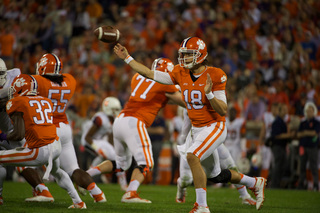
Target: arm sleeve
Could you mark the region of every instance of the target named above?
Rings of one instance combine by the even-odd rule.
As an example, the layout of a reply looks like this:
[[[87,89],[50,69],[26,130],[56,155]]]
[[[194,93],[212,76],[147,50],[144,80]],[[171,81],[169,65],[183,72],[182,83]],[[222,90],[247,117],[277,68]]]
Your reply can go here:
[[[1,89],[0,90],[0,99],[8,97],[8,95],[9,87]]]
[[[213,92],[215,97],[220,100],[221,100],[227,104],[227,98],[226,100],[225,90],[217,90],[219,91],[215,91]]]
[[[154,73],[154,80],[162,84],[174,85],[172,84],[174,84],[169,74],[164,72],[158,71],[155,70]]]

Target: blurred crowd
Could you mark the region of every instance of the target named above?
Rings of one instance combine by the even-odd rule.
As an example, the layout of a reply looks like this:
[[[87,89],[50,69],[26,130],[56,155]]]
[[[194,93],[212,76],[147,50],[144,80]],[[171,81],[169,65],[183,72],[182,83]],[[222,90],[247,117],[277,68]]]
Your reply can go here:
[[[19,67],[23,73],[34,74],[36,61],[46,52],[52,52],[60,56],[63,61],[63,72],[71,73],[77,79],[77,89],[69,109],[70,116],[74,121],[74,135],[81,134],[81,120],[89,119],[99,110],[101,102],[106,96],[117,96],[124,106],[130,95],[130,82],[134,72],[113,54],[113,45],[100,42],[93,34],[93,30],[99,26],[110,25],[118,28],[121,33],[120,43],[124,45],[135,59],[150,67],[154,59],[165,56],[177,64],[177,55],[180,43],[185,37],[196,36],[201,38],[207,43],[210,64],[223,69],[228,76],[227,91],[228,105],[236,108],[238,117],[243,117],[255,127],[263,121],[263,114],[271,109],[272,103],[280,103],[286,105],[288,114],[300,118],[304,117],[304,107],[307,102],[312,102],[320,109],[320,23],[320,1],[288,0],[181,0],[112,0],[108,1],[98,0],[0,0],[0,57],[5,60],[8,68]],[[166,121],[173,119],[177,112],[177,107],[167,106],[162,114]],[[259,138],[254,133],[252,138]]]

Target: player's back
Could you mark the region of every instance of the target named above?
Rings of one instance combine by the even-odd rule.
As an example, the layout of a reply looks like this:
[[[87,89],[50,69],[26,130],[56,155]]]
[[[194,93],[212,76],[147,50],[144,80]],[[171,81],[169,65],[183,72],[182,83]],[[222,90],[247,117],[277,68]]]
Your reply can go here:
[[[53,105],[53,123],[57,126],[59,126],[59,123],[62,122],[68,124],[68,121],[67,116],[65,112],[67,107],[67,103],[69,102],[73,95],[75,90],[76,84],[76,82],[73,76],[69,74],[62,74],[63,78],[62,84],[60,85],[57,83],[53,82],[46,78],[40,75],[33,75],[33,77],[37,80],[38,84],[38,95],[49,98],[52,101]]]
[[[52,110],[53,106],[51,100],[45,97],[37,96],[18,96],[8,101],[6,108],[8,114],[10,115],[15,112],[22,112],[24,121],[25,129],[25,138],[29,148],[37,148],[51,143],[58,138],[55,125],[53,123],[53,114]]]
[[[241,131],[244,126],[245,120],[244,118],[236,118],[232,121],[229,120],[229,118],[226,118],[226,122],[227,132],[228,132],[227,137],[225,143],[226,146],[240,145],[241,135]]]
[[[137,118],[143,121],[148,128],[152,124],[157,114],[162,107],[164,107],[168,100],[164,93],[173,93],[179,90],[173,85],[164,85],[156,82],[150,79],[148,79],[138,74],[135,74],[132,79],[131,84],[131,91],[132,89],[131,95],[129,99],[121,113],[123,113],[127,116],[132,116]]]

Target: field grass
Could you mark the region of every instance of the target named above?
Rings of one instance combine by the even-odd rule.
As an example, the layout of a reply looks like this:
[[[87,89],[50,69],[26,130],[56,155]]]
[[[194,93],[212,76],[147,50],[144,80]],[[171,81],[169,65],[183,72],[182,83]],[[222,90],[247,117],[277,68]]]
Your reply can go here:
[[[98,184],[106,195],[108,202],[106,203],[95,204],[89,195],[81,196],[86,203],[88,209],[81,211],[92,212],[104,212],[117,213],[121,212],[132,213],[150,212],[155,213],[176,213],[189,212],[192,208],[195,201],[195,193],[193,187],[189,187],[185,204],[179,204],[175,202],[176,186],[161,186],[143,185],[139,188],[141,198],[146,198],[152,200],[152,204],[125,204],[120,202],[123,193],[120,189],[119,185],[113,184]],[[48,183],[47,185],[55,199],[55,203],[28,203],[24,202],[25,198],[30,197],[31,193],[31,188],[27,183],[5,182],[3,195],[5,203],[0,208],[0,213],[14,213],[25,212],[32,213],[55,212],[53,213],[78,211],[80,210],[68,210],[67,207],[72,204],[71,199],[66,192],[54,183]],[[266,189],[265,193],[266,199],[263,208],[258,212],[265,213],[295,213],[299,212],[308,213],[313,213],[320,212],[320,192],[289,190],[276,190]],[[238,193],[235,189],[225,188],[216,189],[208,186],[208,202],[211,212],[217,212],[221,213],[232,212],[239,212],[243,213],[252,212],[257,212],[254,207],[241,204]]]

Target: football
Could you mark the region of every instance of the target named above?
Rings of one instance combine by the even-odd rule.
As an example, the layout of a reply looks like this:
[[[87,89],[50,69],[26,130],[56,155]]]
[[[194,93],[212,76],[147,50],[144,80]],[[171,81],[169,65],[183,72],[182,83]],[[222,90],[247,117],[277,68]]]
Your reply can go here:
[[[114,28],[111,26],[101,26],[94,30],[94,33],[95,35],[100,41],[108,43],[113,43],[119,41],[120,35],[120,33],[118,29]]]

